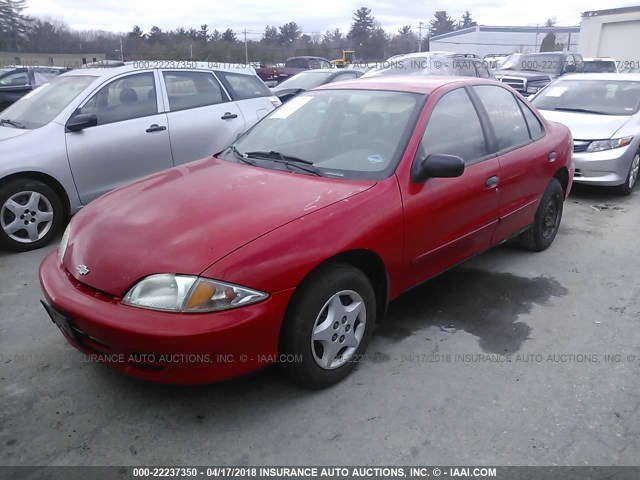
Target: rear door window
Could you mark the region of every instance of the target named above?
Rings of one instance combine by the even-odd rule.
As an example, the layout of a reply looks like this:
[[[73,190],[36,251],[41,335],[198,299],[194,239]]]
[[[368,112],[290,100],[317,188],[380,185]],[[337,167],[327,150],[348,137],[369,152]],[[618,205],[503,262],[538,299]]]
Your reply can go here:
[[[208,72],[180,71],[164,71],[163,76],[167,92],[169,103],[169,107],[171,111],[178,111],[223,103],[228,100],[219,83],[212,73]]]
[[[504,151],[516,148],[530,142],[529,131],[522,112],[519,107],[513,94],[504,88],[498,86],[486,85],[477,85],[472,87],[479,97],[488,114],[496,136],[498,151]]]

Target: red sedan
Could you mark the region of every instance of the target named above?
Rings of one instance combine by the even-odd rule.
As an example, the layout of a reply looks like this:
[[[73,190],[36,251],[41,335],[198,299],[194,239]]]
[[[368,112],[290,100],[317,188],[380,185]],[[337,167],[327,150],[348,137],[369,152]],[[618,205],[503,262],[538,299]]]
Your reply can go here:
[[[496,82],[474,78],[418,77],[384,77],[333,84],[302,94],[270,114],[230,147],[216,156],[161,172],[103,196],[73,217],[58,251],[46,257],[39,271],[47,311],[70,343],[93,358],[137,377],[161,382],[191,384],[218,381],[277,362],[299,383],[312,387],[325,387],[345,378],[366,349],[376,323],[383,319],[387,303],[409,288],[497,244],[516,236],[528,250],[543,251],[554,241],[573,178],[572,139],[567,127],[547,121],[514,91]]]

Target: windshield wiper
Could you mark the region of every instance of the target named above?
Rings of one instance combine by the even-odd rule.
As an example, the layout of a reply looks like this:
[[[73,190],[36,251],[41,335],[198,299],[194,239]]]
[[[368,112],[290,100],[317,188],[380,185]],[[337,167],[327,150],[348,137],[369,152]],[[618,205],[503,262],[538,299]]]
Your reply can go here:
[[[319,168],[313,166],[313,162],[293,156],[285,155],[279,152],[273,151],[255,151],[251,152],[246,152],[247,157],[252,158],[257,158],[269,160],[286,165],[290,171],[290,167],[294,167],[305,172],[319,176],[322,176]]]
[[[0,119],[0,126],[4,126],[5,123],[12,126],[12,127],[20,129],[25,129],[26,127],[22,124],[18,122],[8,119]]]
[[[233,145],[232,144],[229,148],[234,155],[234,157],[244,163],[255,166],[255,162],[251,160],[246,157]]]
[[[588,113],[602,115],[607,115],[607,113],[599,111],[592,110],[581,108],[559,107],[557,107],[553,110],[560,111],[567,111],[571,112]]]
[[[258,151],[246,152],[247,157],[254,157],[272,159],[277,159],[306,164],[307,165],[314,165],[311,161],[288,155],[283,155],[282,153],[271,150],[272,151]]]

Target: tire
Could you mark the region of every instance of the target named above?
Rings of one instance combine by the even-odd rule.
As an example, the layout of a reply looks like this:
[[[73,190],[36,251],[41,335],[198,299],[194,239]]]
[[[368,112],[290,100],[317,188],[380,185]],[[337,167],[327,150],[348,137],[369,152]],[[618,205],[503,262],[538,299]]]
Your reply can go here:
[[[640,151],[637,151],[631,163],[630,167],[629,172],[625,180],[625,183],[617,187],[616,186],[617,190],[620,195],[627,196],[631,194],[635,185],[637,181],[640,169]]]
[[[564,198],[564,192],[560,183],[557,179],[553,178],[548,185],[543,195],[535,215],[533,224],[524,232],[518,237],[521,245],[525,248],[532,251],[542,251],[548,248],[553,242],[556,236],[561,220],[563,210]]]
[[[349,265],[340,263],[330,263],[311,275],[301,286],[295,294],[285,316],[280,337],[280,353],[296,360],[281,363],[281,367],[294,382],[304,387],[316,389],[328,387],[345,378],[355,367],[365,350],[371,338],[376,320],[376,301],[374,289],[366,275],[361,271]],[[355,304],[360,306],[350,310],[349,307]],[[329,316],[336,316],[335,320],[329,320]]]
[[[0,248],[21,252],[37,249],[47,245],[58,233],[63,225],[64,217],[64,211],[61,200],[54,190],[46,184],[40,181],[31,179],[15,179],[0,185]]]

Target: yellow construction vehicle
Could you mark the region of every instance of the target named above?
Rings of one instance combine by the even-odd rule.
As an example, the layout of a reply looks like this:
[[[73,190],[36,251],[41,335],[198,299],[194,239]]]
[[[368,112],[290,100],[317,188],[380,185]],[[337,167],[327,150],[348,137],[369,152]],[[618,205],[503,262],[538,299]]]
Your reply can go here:
[[[334,67],[339,68],[343,68],[352,63],[354,63],[354,58],[355,50],[342,50],[342,58],[338,59],[335,59],[330,62]]]

